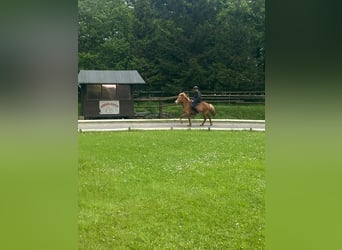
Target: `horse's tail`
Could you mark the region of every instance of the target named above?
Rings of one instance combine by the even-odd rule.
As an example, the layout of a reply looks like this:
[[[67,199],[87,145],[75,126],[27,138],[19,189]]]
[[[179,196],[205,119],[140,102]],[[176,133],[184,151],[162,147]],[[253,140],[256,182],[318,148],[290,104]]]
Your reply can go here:
[[[212,115],[215,116],[216,114],[216,112],[214,106],[211,104],[209,104],[209,109]]]

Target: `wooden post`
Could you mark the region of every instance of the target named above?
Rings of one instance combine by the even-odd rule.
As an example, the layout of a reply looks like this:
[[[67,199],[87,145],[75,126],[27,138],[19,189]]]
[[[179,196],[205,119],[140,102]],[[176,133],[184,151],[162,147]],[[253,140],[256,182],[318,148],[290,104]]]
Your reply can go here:
[[[159,104],[159,118],[162,118],[162,102],[160,99]]]

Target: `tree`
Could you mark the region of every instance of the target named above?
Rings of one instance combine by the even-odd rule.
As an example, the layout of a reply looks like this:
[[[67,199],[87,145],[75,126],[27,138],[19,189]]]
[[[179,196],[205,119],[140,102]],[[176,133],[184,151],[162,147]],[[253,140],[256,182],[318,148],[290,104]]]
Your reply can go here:
[[[265,30],[264,24],[265,8],[263,0],[121,0],[105,0],[101,1],[79,0],[79,67],[90,69],[137,69],[148,84],[147,88],[151,90],[161,90],[168,94],[190,89],[194,85],[199,85],[204,90],[226,91],[231,90],[264,90]]]
[[[217,17],[219,25],[217,31],[217,42],[216,61],[224,65],[229,69],[229,76],[228,81],[225,85],[225,88],[231,90],[264,90],[264,2],[260,0],[235,0],[227,2],[227,6],[221,11]],[[220,85],[223,85],[221,79],[216,79]],[[213,72],[217,69],[212,68]]]
[[[92,69],[127,69],[133,65],[133,58],[131,48],[131,41],[133,37],[132,30],[133,16],[132,11],[125,2],[118,0],[105,0],[99,1],[83,0],[79,0],[79,68]]]

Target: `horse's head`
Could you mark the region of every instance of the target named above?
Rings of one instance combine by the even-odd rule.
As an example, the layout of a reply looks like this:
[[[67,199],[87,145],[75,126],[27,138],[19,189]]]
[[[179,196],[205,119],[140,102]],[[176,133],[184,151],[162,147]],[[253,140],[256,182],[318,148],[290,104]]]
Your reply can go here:
[[[183,92],[179,94],[178,97],[175,102],[175,103],[179,104],[177,103],[189,102],[190,100],[190,98],[186,95],[187,94]]]

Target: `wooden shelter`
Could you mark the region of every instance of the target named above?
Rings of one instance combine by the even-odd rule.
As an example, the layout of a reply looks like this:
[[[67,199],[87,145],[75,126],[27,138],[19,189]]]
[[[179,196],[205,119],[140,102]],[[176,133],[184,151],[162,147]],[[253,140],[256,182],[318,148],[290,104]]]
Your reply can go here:
[[[133,91],[132,86],[135,84],[145,84],[144,80],[136,70],[125,70],[121,71],[105,70],[80,70],[78,77],[78,81],[81,91],[81,98],[82,112],[85,119],[94,118],[109,118],[130,117],[134,115],[134,110]]]

